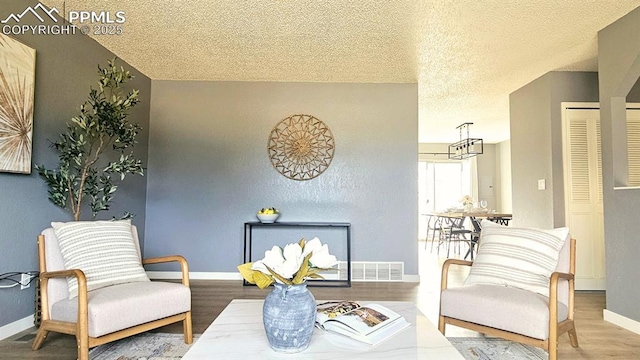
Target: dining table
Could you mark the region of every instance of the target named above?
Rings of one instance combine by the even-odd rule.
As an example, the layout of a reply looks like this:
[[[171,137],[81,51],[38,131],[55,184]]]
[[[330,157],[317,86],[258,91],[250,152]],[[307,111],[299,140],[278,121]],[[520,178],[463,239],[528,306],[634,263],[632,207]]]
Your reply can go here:
[[[487,219],[493,221],[502,225],[508,225],[510,220],[512,219],[512,214],[508,213],[499,213],[492,211],[454,211],[434,212],[430,212],[429,215],[433,216],[446,218],[451,219],[464,219],[468,217],[474,221],[479,221],[479,219]]]
[[[472,236],[471,243],[473,244],[477,244],[480,237],[481,229],[481,220],[485,219],[507,226],[512,219],[512,214],[508,213],[499,213],[494,211],[478,210],[472,210],[470,211],[455,211],[433,212],[428,213],[429,216],[444,218],[452,227],[463,228],[466,218],[469,218],[473,228],[471,231]],[[469,255],[473,261],[473,245],[470,245],[470,247],[464,258],[466,259]]]

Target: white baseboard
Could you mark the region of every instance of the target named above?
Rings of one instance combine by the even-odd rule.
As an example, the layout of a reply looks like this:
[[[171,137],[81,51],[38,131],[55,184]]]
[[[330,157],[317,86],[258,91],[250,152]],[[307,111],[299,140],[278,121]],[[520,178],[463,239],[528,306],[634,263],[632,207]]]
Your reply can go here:
[[[405,274],[404,276],[403,274],[403,282],[420,283],[420,276],[418,275],[409,275]]]
[[[575,290],[579,291],[583,290],[588,291],[595,291],[606,290],[606,283],[605,279],[575,279]]]
[[[243,280],[240,274],[236,272],[229,273],[227,272],[190,272],[189,275],[190,280]],[[158,280],[181,279],[181,272],[175,271],[147,271],[147,274],[150,279]],[[403,275],[403,282],[412,282],[419,283],[420,279],[419,275]],[[353,280],[351,281],[358,282],[357,280]]]
[[[34,326],[34,314],[31,315],[24,318],[0,327],[0,340],[2,340],[12,336],[18,333],[28,329]]]
[[[633,332],[640,335],[640,322],[626,317],[605,309],[603,311],[603,316],[604,320],[611,323]]]

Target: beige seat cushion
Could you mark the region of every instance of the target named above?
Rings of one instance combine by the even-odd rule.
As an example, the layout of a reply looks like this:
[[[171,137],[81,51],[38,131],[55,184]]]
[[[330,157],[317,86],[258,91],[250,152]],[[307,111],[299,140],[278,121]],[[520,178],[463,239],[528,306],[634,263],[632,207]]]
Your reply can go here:
[[[475,284],[444,290],[441,294],[441,315],[491,327],[516,333],[543,340],[548,338],[549,334],[548,327],[549,321],[548,298],[533,292],[516,288],[496,285]],[[558,322],[567,319],[568,310],[566,305],[558,303]]]
[[[191,310],[191,294],[190,289],[182,284],[153,281],[121,284],[105,287],[88,292],[88,301],[89,337],[97,337],[140,324],[141,324]],[[77,322],[77,298],[60,300],[51,306],[51,319],[72,322]]]

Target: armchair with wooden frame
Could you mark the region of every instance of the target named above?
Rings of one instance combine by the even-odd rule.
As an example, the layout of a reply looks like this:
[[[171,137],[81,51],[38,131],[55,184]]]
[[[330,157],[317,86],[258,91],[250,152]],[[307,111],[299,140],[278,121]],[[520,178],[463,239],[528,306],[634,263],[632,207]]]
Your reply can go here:
[[[78,360],[89,360],[89,348],[178,322],[183,322],[184,343],[190,344],[193,340],[191,317],[191,292],[189,286],[188,264],[184,258],[178,255],[152,258],[142,260],[142,265],[170,262],[176,262],[180,265],[182,276],[181,283],[154,281],[135,282],[113,285],[88,291],[86,278],[84,272],[78,269],[65,269],[64,262],[55,232],[52,228],[47,228],[38,237],[38,251],[40,275],[41,307],[41,323],[32,347],[33,351],[39,349],[50,331],[73,335],[77,338]],[[66,277],[76,277],[78,282],[78,296],[70,299]],[[140,252],[136,228],[132,225],[132,233],[139,256]]]
[[[575,256],[576,239],[567,240],[559,254],[558,265],[549,280],[549,297],[530,291],[506,286],[490,285],[468,285],[448,288],[448,272],[451,265],[471,266],[474,262],[450,258],[444,262],[442,270],[440,308],[438,328],[441,333],[445,335],[445,325],[449,324],[465,328],[485,334],[541,348],[548,352],[550,360],[556,360],[558,356],[558,337],[566,332],[573,347],[579,347],[574,320]],[[481,243],[479,252],[483,250]]]

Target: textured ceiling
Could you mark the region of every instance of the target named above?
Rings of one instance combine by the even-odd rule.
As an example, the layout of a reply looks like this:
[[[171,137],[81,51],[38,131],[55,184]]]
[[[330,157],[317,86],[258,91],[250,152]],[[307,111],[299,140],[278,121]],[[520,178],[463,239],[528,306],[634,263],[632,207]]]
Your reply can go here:
[[[152,1],[74,0],[41,2],[59,10],[124,11],[126,16],[122,35],[93,36],[98,42],[153,79],[253,81],[419,83],[419,142],[450,142],[458,139],[456,126],[464,122],[473,122],[470,135],[483,137],[488,144],[509,138],[508,94],[540,76],[554,70],[597,71],[597,32],[640,5],[640,0],[429,0],[207,0],[195,1],[161,0]]]

